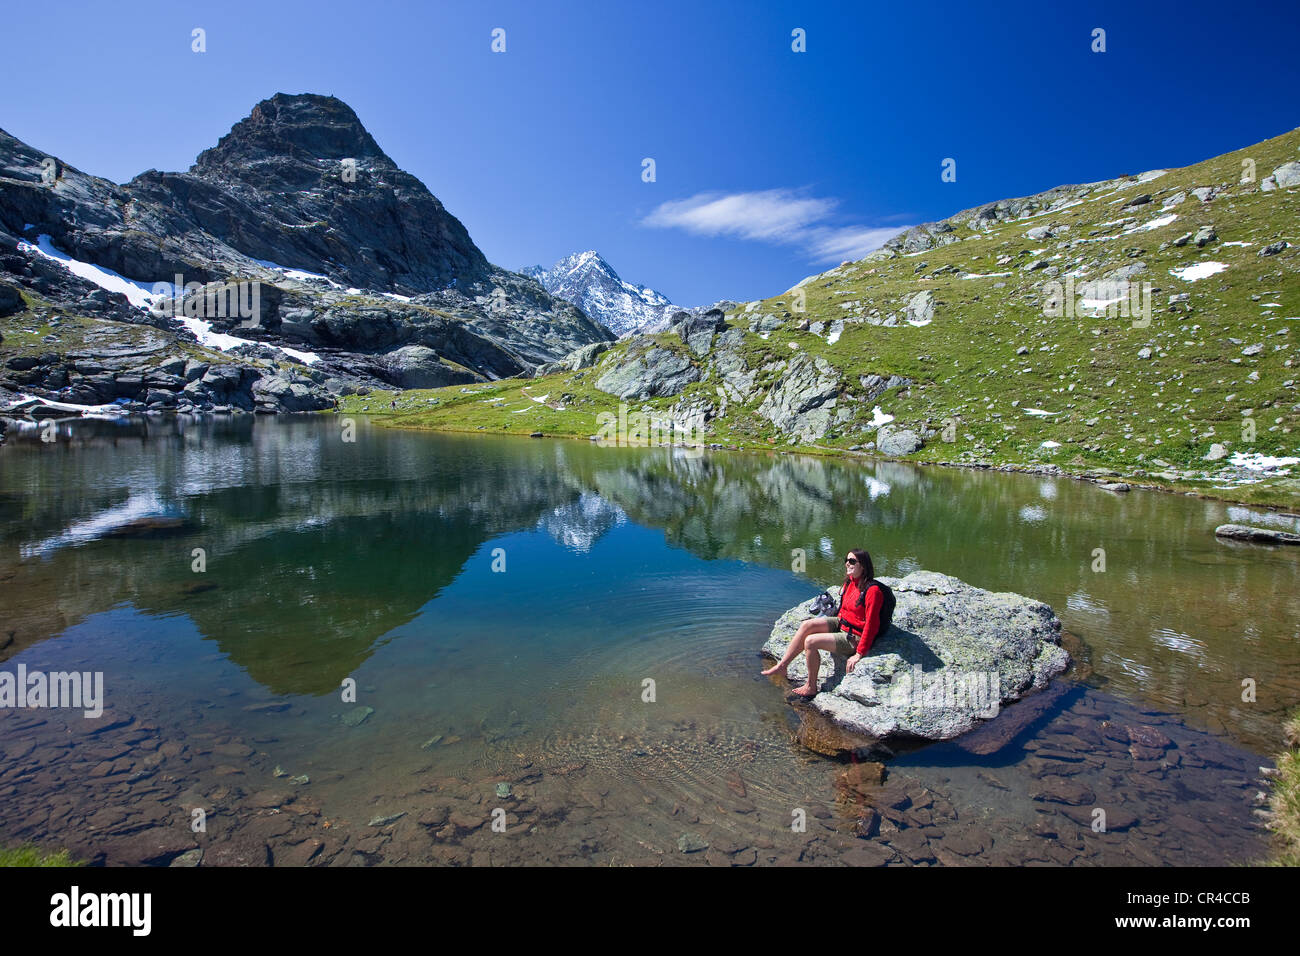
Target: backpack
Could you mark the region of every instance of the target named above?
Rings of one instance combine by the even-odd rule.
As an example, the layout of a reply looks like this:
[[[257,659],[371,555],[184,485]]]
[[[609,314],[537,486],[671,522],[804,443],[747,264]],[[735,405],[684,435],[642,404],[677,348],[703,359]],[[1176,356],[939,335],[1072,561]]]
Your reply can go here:
[[[872,583],[879,587],[882,593],[882,601],[879,612],[879,626],[876,636],[877,640],[886,633],[892,624],[892,619],[896,605],[896,598],[892,589],[878,580],[873,579]]]

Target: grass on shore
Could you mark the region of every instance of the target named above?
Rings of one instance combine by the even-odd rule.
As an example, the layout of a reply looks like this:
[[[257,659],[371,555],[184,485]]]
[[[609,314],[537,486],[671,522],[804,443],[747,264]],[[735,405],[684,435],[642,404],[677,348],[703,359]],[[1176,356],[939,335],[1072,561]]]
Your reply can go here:
[[[83,866],[84,862],[73,859],[66,849],[55,851],[43,850],[32,845],[25,845],[14,848],[0,848],[0,867],[28,868],[33,867],[76,867]]]
[[[1300,710],[1296,710],[1284,725],[1283,734],[1286,750],[1277,758],[1277,773],[1274,778],[1270,804],[1271,819],[1268,827],[1274,832],[1278,844],[1275,856],[1268,861],[1268,865],[1300,867]]]

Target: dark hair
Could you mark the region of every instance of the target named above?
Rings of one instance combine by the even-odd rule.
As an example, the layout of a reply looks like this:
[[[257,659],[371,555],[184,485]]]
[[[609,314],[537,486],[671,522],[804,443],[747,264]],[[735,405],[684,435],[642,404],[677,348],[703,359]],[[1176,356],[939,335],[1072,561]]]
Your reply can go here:
[[[874,569],[871,557],[865,549],[851,549],[849,553],[857,559],[862,570],[862,574],[859,579],[860,583],[874,579]],[[860,587],[858,601],[859,606],[865,606],[865,589]],[[851,579],[851,576],[846,573],[843,585],[846,589]]]

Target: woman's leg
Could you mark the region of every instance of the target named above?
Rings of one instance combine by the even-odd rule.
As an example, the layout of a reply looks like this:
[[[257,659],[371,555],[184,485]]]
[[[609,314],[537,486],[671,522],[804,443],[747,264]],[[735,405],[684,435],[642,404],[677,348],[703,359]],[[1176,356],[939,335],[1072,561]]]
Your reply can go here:
[[[806,683],[791,692],[797,695],[810,698],[818,694],[817,683],[818,674],[820,667],[820,651],[824,650],[833,652],[836,645],[836,635],[827,633],[809,635],[805,640],[808,679]]]
[[[789,644],[781,660],[775,665],[762,671],[762,675],[769,675],[776,674],[783,678],[787,676],[786,669],[789,664],[804,648],[807,637],[811,634],[827,633],[831,630],[830,619],[825,617],[817,617],[803,622]]]

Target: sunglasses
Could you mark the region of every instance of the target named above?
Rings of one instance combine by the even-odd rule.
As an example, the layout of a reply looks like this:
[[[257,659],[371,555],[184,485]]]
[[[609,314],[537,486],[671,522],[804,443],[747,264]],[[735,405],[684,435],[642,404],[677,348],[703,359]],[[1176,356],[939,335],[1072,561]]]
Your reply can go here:
[[[855,565],[859,563],[855,558],[849,558],[845,560],[845,564]]]

